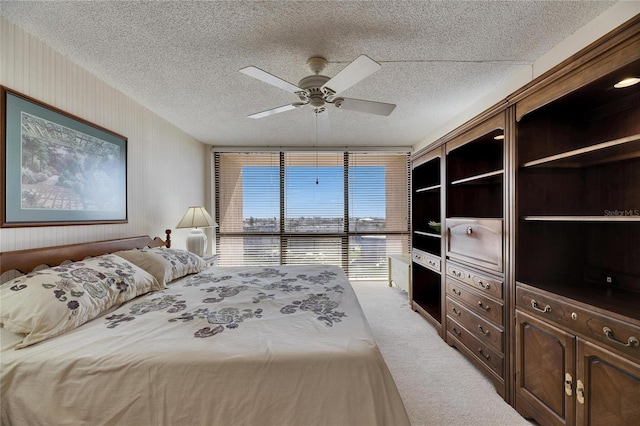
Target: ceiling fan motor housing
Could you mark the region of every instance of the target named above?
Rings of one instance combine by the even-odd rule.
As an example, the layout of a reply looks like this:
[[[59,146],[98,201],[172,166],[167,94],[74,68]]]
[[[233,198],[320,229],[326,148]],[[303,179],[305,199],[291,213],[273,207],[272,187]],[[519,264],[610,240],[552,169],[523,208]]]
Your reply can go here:
[[[309,105],[315,108],[319,108],[324,106],[326,101],[325,95],[321,89],[321,87],[331,78],[323,75],[311,75],[300,80],[298,86],[305,91],[305,95],[308,100]]]

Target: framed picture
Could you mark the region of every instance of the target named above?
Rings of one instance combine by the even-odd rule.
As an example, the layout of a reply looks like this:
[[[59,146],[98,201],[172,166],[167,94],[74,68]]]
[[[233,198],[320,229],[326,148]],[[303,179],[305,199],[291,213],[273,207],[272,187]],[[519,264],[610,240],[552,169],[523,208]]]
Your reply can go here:
[[[127,222],[127,138],[7,88],[0,86],[1,97],[2,147],[0,158],[2,166],[1,178],[2,227],[47,226]]]

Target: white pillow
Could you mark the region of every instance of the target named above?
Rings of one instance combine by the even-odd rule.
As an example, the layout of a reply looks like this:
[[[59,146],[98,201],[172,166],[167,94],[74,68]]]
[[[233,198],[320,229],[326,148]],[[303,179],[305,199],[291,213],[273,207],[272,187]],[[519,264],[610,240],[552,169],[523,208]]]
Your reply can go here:
[[[125,259],[150,273],[163,285],[189,274],[197,273],[207,269],[208,266],[202,258],[190,252],[184,250],[161,247],[154,248],[136,249],[117,252],[113,254],[120,256]]]
[[[150,274],[130,262],[113,255],[105,255],[86,260],[41,270],[14,279],[0,286],[0,322],[4,328],[15,333],[27,334],[16,350],[69,331],[98,316],[104,311],[118,304],[150,291],[160,290],[164,287]]]

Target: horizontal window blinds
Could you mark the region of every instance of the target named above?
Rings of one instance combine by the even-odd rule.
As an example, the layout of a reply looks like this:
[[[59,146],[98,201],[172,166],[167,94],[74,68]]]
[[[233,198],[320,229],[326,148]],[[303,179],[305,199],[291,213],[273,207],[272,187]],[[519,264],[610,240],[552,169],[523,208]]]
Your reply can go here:
[[[406,155],[378,152],[374,153],[349,153],[348,158],[348,169],[349,243],[349,273],[352,278],[373,279],[387,278],[388,273],[387,256],[393,253],[406,253],[409,245],[408,226],[408,203],[409,191],[408,186],[409,162]]]
[[[387,279],[387,254],[408,252],[409,243],[408,221],[409,167],[408,153],[386,153],[312,152],[299,152],[240,153],[226,152],[214,153],[215,177],[216,217],[220,226],[216,235],[216,243],[221,265],[334,264],[342,266],[351,279]]]
[[[288,233],[340,233],[344,231],[344,166],[342,153],[285,153],[283,173],[284,185],[284,231]]]

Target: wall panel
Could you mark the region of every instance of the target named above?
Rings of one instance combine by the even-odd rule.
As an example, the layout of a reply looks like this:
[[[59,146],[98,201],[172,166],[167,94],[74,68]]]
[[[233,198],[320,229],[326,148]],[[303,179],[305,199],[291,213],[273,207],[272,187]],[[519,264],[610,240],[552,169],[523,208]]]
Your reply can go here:
[[[27,248],[125,237],[135,235],[164,235],[164,229],[174,227],[190,205],[205,205],[205,165],[203,144],[74,63],[42,41],[32,36],[4,18],[0,17],[0,84],[104,127],[128,138],[128,224],[10,228],[0,228],[0,252]],[[183,248],[187,230],[179,230],[172,235],[176,247]]]

